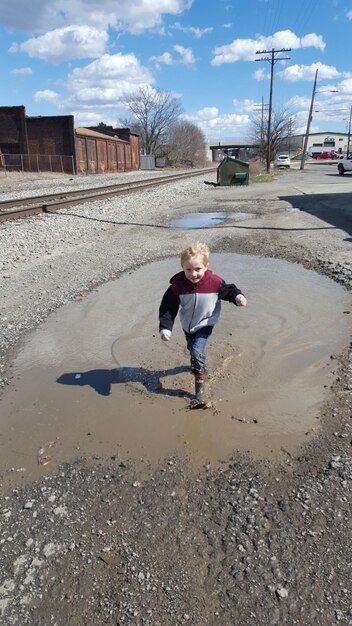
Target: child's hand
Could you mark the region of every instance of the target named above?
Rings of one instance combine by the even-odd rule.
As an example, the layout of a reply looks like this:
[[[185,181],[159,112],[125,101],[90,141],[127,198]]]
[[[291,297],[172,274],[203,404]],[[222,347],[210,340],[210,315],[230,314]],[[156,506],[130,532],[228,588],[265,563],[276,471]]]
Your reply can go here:
[[[236,296],[235,300],[237,305],[240,306],[246,306],[247,304],[247,299],[241,294],[240,294]]]
[[[162,336],[161,334],[161,337],[162,341],[167,342],[170,340],[170,336],[168,335],[163,334]]]

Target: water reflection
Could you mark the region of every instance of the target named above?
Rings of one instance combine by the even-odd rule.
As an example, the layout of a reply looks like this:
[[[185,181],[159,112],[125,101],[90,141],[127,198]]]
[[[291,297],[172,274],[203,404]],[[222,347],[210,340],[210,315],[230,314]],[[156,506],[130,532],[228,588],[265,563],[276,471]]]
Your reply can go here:
[[[257,215],[253,213],[237,212],[230,213],[224,212],[194,212],[180,218],[170,223],[170,227],[174,228],[187,229],[206,228],[220,224],[221,224],[228,220],[235,220],[254,218]]]

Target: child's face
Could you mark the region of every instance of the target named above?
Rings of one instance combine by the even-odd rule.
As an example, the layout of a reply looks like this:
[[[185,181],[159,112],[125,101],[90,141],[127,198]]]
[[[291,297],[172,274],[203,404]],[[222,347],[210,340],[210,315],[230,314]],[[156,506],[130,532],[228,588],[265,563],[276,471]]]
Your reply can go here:
[[[199,282],[204,275],[207,270],[207,265],[204,264],[202,255],[195,255],[183,262],[182,267],[185,274],[188,280],[195,284]]]

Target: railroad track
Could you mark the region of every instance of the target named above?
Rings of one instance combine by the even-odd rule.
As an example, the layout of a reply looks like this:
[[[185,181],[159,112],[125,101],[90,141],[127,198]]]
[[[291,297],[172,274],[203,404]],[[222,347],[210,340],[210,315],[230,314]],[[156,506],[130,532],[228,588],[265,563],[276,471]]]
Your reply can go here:
[[[14,200],[0,201],[0,222],[31,216],[42,213],[50,212],[71,206],[119,195],[134,193],[165,184],[192,177],[214,172],[216,168],[205,168],[207,169],[195,170],[186,173],[176,174],[126,183],[122,183],[111,185],[72,191],[63,191],[59,193],[28,197]]]

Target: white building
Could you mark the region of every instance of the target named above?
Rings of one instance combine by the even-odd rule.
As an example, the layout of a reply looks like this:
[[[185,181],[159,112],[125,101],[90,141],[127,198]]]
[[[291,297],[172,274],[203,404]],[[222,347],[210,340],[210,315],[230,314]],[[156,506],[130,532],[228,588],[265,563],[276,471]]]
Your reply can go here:
[[[333,151],[341,153],[347,153],[348,141],[349,136],[348,133],[324,132],[314,133],[309,134],[307,148],[308,154],[319,151],[319,149],[323,152],[329,152]],[[295,138],[301,138],[301,144],[299,147],[303,148],[304,144],[305,134],[300,135],[296,135]]]

